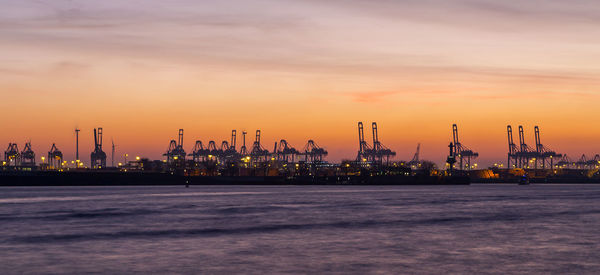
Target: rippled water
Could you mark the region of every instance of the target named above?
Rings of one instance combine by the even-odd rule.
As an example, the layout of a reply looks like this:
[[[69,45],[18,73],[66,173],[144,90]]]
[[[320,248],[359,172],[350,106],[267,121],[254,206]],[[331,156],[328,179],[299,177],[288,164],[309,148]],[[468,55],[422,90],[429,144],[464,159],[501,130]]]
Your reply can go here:
[[[19,273],[221,273],[268,274],[277,273],[512,273],[600,273],[600,185],[536,185],[526,186],[504,185],[473,185],[467,186],[237,186],[145,187],[56,187],[0,188],[0,266],[2,274]]]

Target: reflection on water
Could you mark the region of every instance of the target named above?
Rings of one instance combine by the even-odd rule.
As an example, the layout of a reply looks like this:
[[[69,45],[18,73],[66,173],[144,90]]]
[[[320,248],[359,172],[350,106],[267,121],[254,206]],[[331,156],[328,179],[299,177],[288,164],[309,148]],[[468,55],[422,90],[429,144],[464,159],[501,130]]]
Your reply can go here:
[[[468,186],[296,186],[214,186],[168,187],[54,187],[2,188],[0,194],[0,262],[4,273],[129,273],[134,272],[185,273],[435,273],[443,272],[458,273],[600,273],[600,185],[547,185],[513,186],[472,185]]]

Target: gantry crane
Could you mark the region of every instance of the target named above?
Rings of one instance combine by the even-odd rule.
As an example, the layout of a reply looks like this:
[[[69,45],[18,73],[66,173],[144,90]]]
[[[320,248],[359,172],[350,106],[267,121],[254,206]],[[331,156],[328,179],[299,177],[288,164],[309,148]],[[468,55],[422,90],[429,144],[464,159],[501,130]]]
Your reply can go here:
[[[304,155],[304,160],[305,162],[316,163],[323,162],[323,158],[328,155],[328,152],[324,149],[318,146],[313,140],[309,140],[305,146],[303,150],[302,155]]]
[[[372,155],[372,160],[378,162],[376,163],[382,164],[384,159],[386,164],[389,164],[389,160],[396,155],[396,152],[388,148],[379,141],[378,136],[378,130],[377,123],[372,121],[373,143]]]
[[[168,147],[167,152],[162,155],[167,157],[167,164],[172,168],[183,168],[185,165],[185,161],[186,153],[183,147],[184,135],[184,130],[179,128],[178,135],[178,140],[171,140]]]
[[[285,139],[281,139],[278,148],[276,145],[276,152],[275,150],[276,159],[279,161],[285,162],[289,162],[293,163],[295,159],[296,156],[300,154],[300,152],[296,149],[289,145],[289,144]]]
[[[519,159],[518,154],[519,150],[513,140],[513,136],[511,124],[507,126],[508,140],[508,151],[507,168],[511,168],[511,160],[513,160],[513,166],[517,168],[520,164],[519,163]]]
[[[246,136],[247,132],[246,131],[242,131],[243,138],[242,142],[243,142],[241,147],[240,150],[240,155],[243,157],[247,156],[249,153],[246,146]]]
[[[454,153],[457,155],[459,164],[461,170],[469,170],[472,168],[471,164],[471,160],[477,158],[479,154],[460,143],[458,133],[457,124],[453,124],[453,137]],[[463,160],[467,161],[464,167],[463,165]]]
[[[51,169],[58,169],[62,168],[63,159],[63,155],[61,151],[57,148],[55,144],[53,143],[51,148],[49,152],[48,153],[48,163]]]
[[[261,144],[261,131],[257,129],[255,139],[250,154],[252,162],[255,163],[266,162],[269,155],[270,154],[268,150],[264,149]]]
[[[534,160],[537,156],[537,151],[533,150],[527,145],[525,141],[525,137],[523,127],[521,124],[518,128],[519,132],[519,151],[517,154],[519,161],[519,168],[530,168],[530,163],[534,161]]]
[[[536,154],[537,154],[535,162],[535,168],[537,169],[538,165],[538,161],[540,161],[542,165],[542,169],[545,169],[546,165],[546,163],[549,163],[551,170],[553,167],[553,160],[562,157],[562,154],[559,154],[554,151],[547,148],[543,145],[541,144],[540,137],[540,131],[538,126],[535,126],[534,129],[535,133],[536,149]]]
[[[26,142],[24,147],[23,150],[20,155],[21,157],[20,165],[23,166],[31,167],[35,166],[36,162],[35,158],[35,154],[31,146],[31,142]]]
[[[420,157],[420,143],[418,143],[415,154],[414,155],[412,159],[406,164],[412,168],[417,168],[421,166]]]
[[[372,154],[372,149],[369,145],[365,140],[364,135],[364,129],[363,124],[362,122],[358,122],[358,129],[359,145],[359,149],[357,157],[357,161],[362,162],[371,161],[370,158]]]
[[[103,132],[103,128],[99,127],[100,128],[94,129],[94,143],[95,145],[94,150],[91,154],[91,167],[94,169],[106,168],[106,154],[102,149],[103,138],[102,140]]]
[[[11,165],[16,166],[20,165],[19,160],[20,162],[20,152],[16,143],[9,143],[8,147],[7,148],[4,153],[4,159],[5,163],[9,166]]]

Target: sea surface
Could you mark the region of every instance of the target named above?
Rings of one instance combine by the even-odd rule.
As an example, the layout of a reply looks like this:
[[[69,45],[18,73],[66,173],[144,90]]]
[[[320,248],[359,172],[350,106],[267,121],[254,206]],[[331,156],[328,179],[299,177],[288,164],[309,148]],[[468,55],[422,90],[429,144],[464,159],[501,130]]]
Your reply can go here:
[[[147,274],[167,273],[186,274],[275,274],[289,273],[314,274],[403,274],[483,274],[488,273],[509,274],[600,274],[600,185],[572,185],[380,186],[231,186],[67,187],[0,187],[0,274],[74,274],[91,273],[114,274],[132,273]]]

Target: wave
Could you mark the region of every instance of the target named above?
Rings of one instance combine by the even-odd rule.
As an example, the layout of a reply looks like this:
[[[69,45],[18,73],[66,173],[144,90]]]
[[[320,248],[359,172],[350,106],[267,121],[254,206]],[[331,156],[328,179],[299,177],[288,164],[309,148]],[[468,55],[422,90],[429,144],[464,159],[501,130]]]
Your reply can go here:
[[[79,201],[115,199],[119,199],[147,197],[172,197],[195,196],[224,196],[247,195],[257,195],[270,194],[273,192],[182,192],[180,193],[165,193],[143,194],[139,194],[123,195],[119,194],[115,195],[106,195],[84,196],[39,197],[8,198],[4,198],[0,199],[0,204],[5,203],[38,203],[43,202],[66,201]]]
[[[600,210],[589,210],[587,211],[564,211],[552,213],[530,213],[526,215],[515,213],[497,213],[479,216],[456,216],[398,220],[375,220],[353,221],[343,221],[324,223],[313,223],[295,224],[291,223],[281,224],[274,224],[232,228],[216,228],[182,229],[150,230],[110,232],[97,232],[73,234],[63,234],[24,236],[9,238],[5,238],[5,242],[20,243],[42,243],[61,242],[107,240],[134,238],[149,238],[188,237],[208,237],[222,235],[253,234],[268,233],[290,230],[315,230],[348,229],[356,230],[377,227],[407,227],[441,225],[452,225],[468,223],[476,224],[492,222],[529,221],[567,215],[600,214]]]
[[[37,212],[43,215],[0,215],[0,220],[6,221],[17,220],[44,220],[59,221],[71,219],[80,219],[103,218],[108,218],[124,216],[131,216],[155,214],[161,212],[147,209],[132,209],[126,210],[115,208],[107,208],[103,209],[84,211],[45,211]]]

